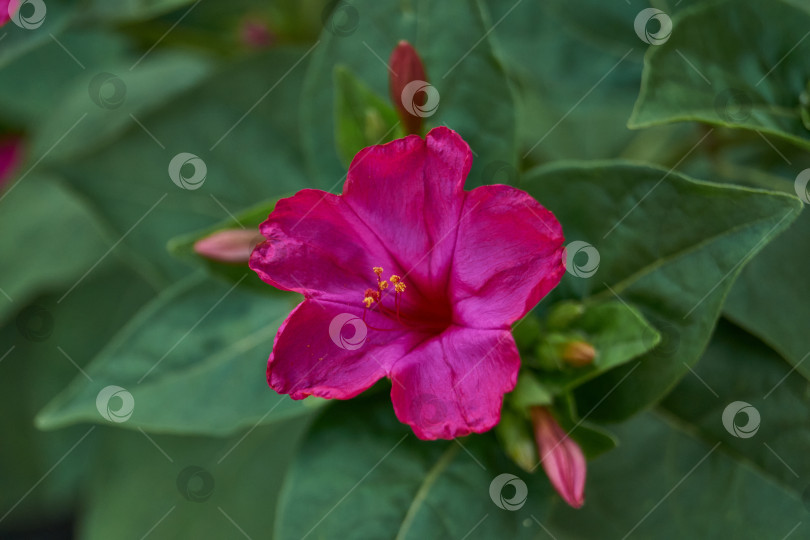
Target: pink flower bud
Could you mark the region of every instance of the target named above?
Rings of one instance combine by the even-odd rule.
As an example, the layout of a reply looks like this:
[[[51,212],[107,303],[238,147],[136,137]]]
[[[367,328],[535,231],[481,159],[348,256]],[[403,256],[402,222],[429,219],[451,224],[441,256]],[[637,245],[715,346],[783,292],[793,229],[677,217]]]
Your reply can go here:
[[[543,407],[531,407],[531,414],[538,450],[542,464],[552,485],[562,498],[573,508],[580,508],[584,503],[584,490],[586,475],[586,462],[582,451],[575,441],[570,439],[548,410]]]
[[[272,46],[276,40],[276,36],[264,22],[257,20],[247,20],[242,23],[240,30],[240,39],[243,45],[250,49],[262,49]]]
[[[403,91],[408,84],[414,81],[427,81],[423,64],[417,52],[411,44],[406,41],[402,40],[393,51],[389,60],[390,71],[389,82],[390,95],[407,134],[421,134],[422,117],[411,113],[403,102]]]
[[[230,263],[247,263],[253,249],[263,238],[257,229],[231,229],[217,232],[194,243],[194,251],[201,256],[218,261]]]
[[[0,28],[10,20],[10,16],[9,12],[12,10],[10,8],[11,0],[0,0]]]
[[[22,159],[22,146],[21,141],[18,137],[0,138],[0,188],[10,180],[13,176]]]

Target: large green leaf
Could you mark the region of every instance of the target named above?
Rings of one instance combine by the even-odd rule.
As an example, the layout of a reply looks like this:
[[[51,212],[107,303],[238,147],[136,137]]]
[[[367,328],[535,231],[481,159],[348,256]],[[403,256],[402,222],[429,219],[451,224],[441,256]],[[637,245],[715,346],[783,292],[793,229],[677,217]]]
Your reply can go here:
[[[707,439],[721,440],[728,448],[759,468],[764,475],[776,480],[788,491],[799,497],[808,486],[810,463],[807,459],[807,450],[810,443],[810,398],[808,381],[795,371],[777,354],[755,338],[727,322],[721,322],[701,362],[695,369],[695,374],[687,376],[662,403],[662,408]],[[745,430],[740,437],[728,431],[721,420],[725,409],[734,402],[744,402],[754,407],[760,416],[757,429]],[[738,412],[735,425],[744,427],[748,420],[746,414]]]
[[[517,158],[515,113],[512,91],[500,62],[494,54],[489,37],[491,23],[477,0],[466,2],[414,2],[402,3],[359,0],[342,6],[339,14],[347,19],[330,19],[314,52],[304,88],[304,97],[301,111],[303,144],[312,173],[312,181],[319,187],[330,189],[337,186],[345,172],[335,149],[333,120],[334,94],[323,90],[332,87],[333,68],[340,63],[347,66],[378,96],[387,96],[389,72],[385,63],[400,39],[405,39],[411,42],[424,60],[429,83],[439,91],[440,99],[435,114],[424,119],[427,126],[445,125],[459,132],[470,145],[475,155],[470,183],[480,182],[480,175],[487,166],[500,161],[514,167]]]
[[[468,534],[473,538],[534,538],[538,530],[532,518],[543,520],[548,509],[551,488],[543,474],[531,475],[516,468],[498,449],[491,434],[452,441],[419,441],[407,427],[396,420],[386,395],[371,399],[363,398],[332,406],[315,422],[306,437],[287,477],[277,511],[276,538],[399,538],[461,538]],[[528,498],[517,499],[515,512],[499,508],[490,497],[490,483],[501,474],[514,474],[528,489]],[[514,483],[496,492],[496,500],[520,497]]]
[[[698,359],[707,343],[729,288],[744,264],[797,216],[802,206],[798,200],[785,194],[699,182],[670,171],[613,162],[603,162],[590,165],[560,165],[542,168],[527,176],[526,189],[553,212],[562,224],[568,241],[588,242],[601,256],[598,268],[591,277],[576,277],[577,269],[588,270],[586,261],[572,253],[574,263],[550,298],[585,298],[585,302],[613,298],[614,294],[635,307],[662,333],[662,343],[653,351],[580,387],[576,393],[580,411],[604,420],[624,418],[662,398]]]
[[[122,138],[92,154],[52,166],[59,168],[122,236],[127,233],[121,247],[140,254],[162,274],[177,280],[187,272],[187,267],[176,260],[164,248],[172,237],[209,226],[226,218],[234,212],[275,196],[296,191],[306,185],[303,174],[303,161],[297,143],[295,107],[299,100],[303,66],[297,64],[305,51],[296,47],[275,49],[229,65],[191,91],[178,96],[168,104],[138,119],[160,143],[155,140],[133,121]],[[198,156],[206,165],[207,175],[201,186],[194,190],[180,189],[169,177],[169,163],[183,151]]]
[[[78,422],[106,422],[97,409],[97,398],[103,388],[115,385],[131,393],[135,403],[131,416],[119,425],[134,429],[139,428],[157,432],[225,435],[244,427],[304,413],[308,405],[277,394],[268,388],[265,379],[266,362],[278,327],[294,305],[294,296],[280,293],[275,296],[259,295],[233,285],[193,277],[166,291],[143,309],[87,367],[92,382],[81,376],[47,406],[37,418],[39,427],[54,428]],[[110,404],[111,410],[116,411],[122,404]]]
[[[152,435],[148,438],[140,433],[102,428],[90,436],[102,438],[95,467],[88,483],[88,495],[79,527],[79,537],[89,540],[103,540],[133,536],[153,539],[202,538],[236,539],[241,538],[268,538],[274,524],[274,514],[271,509],[275,506],[285,471],[308,422],[299,419],[262,427],[229,439]]]
[[[45,121],[38,129],[32,145],[32,153],[38,156],[47,154],[48,159],[65,159],[73,157],[78,153],[90,151],[116,138],[122,133],[132,128],[141,128],[138,124],[145,116],[169,102],[178,95],[199,84],[213,70],[212,62],[202,57],[185,53],[153,53],[139,62],[136,56],[125,57],[103,65],[88,65],[88,70],[64,91]],[[69,132],[56,147],[53,142]]]
[[[72,30],[59,34],[57,38],[43,40],[25,54],[10,61],[2,67],[0,78],[0,118],[8,122],[36,128],[41,123],[49,122],[53,115],[60,116],[71,113],[70,122],[51,139],[40,141],[48,148],[53,145],[56,150],[61,143],[60,139],[71,126],[85,113],[97,108],[88,98],[88,82],[99,71],[105,70],[129,52],[129,43],[122,37],[105,31],[85,29],[81,31]],[[83,96],[86,100],[86,106],[80,110],[64,111],[54,105],[63,97],[64,89],[75,85],[83,88]],[[0,54],[6,49],[0,46]],[[4,46],[9,37],[1,42]],[[33,33],[40,33],[43,27]]]
[[[668,122],[690,120],[754,130],[781,137],[805,148],[810,148],[810,131],[801,121],[800,100],[808,82],[806,63],[810,43],[807,39],[807,30],[810,26],[810,13],[777,0],[766,3],[756,0],[737,0],[698,6],[675,19],[673,33],[665,44],[651,47],[646,58],[641,91],[629,124],[634,129]]]
[[[0,288],[3,292],[0,298],[0,323],[10,313],[26,303],[37,293],[73,285],[105,255],[109,245],[114,243],[80,199],[54,177],[24,176],[4,192],[0,192],[0,230],[4,231],[0,238]]]
[[[111,258],[94,270],[83,285],[59,302],[62,292],[37,297],[34,303],[28,305],[15,301],[16,317],[0,329],[0,427],[6,435],[0,447],[0,475],[3,485],[0,495],[0,531],[29,524],[41,526],[47,522],[66,519],[76,508],[81,483],[91,466],[93,439],[84,440],[89,427],[79,426],[47,433],[35,429],[33,420],[36,413],[75,377],[84,377],[80,369],[153,293],[152,289],[125,264]]]
[[[810,308],[807,301],[810,296],[810,287],[805,270],[810,264],[810,254],[805,247],[810,236],[810,214],[804,213],[783,235],[765,248],[760,256],[755,258],[741,274],[724,307],[725,314],[739,324],[760,337],[793,364],[799,372],[810,380],[810,362],[806,359],[810,351],[810,335],[807,331],[807,322],[810,317]]]
[[[51,1],[45,4],[44,17],[40,25],[36,26],[37,19],[33,18],[35,14],[32,8],[23,12],[23,16],[32,17],[33,27],[29,28],[23,28],[10,21],[0,28],[0,39],[2,39],[2,46],[0,46],[0,70],[6,65],[41,45],[48,42],[63,31],[74,21],[78,14],[75,6],[79,3],[74,1],[66,2]]]

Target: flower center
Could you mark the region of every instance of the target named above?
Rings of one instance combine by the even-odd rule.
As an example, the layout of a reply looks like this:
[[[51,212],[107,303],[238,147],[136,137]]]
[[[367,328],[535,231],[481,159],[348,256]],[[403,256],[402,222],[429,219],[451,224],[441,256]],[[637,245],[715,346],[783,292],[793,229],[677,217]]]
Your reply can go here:
[[[405,291],[407,287],[402,277],[396,274],[391,275],[387,280],[382,279],[384,268],[374,266],[373,270],[377,278],[377,287],[365,289],[363,300],[364,308],[363,320],[370,329],[384,331],[394,331],[403,328],[421,331],[431,331],[440,330],[447,326],[443,321],[435,320],[412,302],[404,302]],[[366,320],[366,315],[368,311],[377,312],[393,322],[397,323],[397,327],[389,328],[376,328],[368,324]],[[443,320],[446,317],[438,317]]]

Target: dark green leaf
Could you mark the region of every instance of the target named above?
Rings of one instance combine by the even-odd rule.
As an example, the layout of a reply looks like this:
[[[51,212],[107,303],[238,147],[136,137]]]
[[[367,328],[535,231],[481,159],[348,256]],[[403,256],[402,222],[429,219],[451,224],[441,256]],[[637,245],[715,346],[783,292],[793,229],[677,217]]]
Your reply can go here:
[[[305,413],[310,403],[296,402],[269,389],[265,379],[266,364],[276,331],[294,304],[292,295],[278,293],[275,297],[259,294],[234,286],[193,277],[167,290],[143,309],[88,366],[86,370],[92,381],[80,376],[45,408],[37,418],[38,425],[44,428],[54,428],[78,422],[106,422],[97,408],[97,399],[102,389],[112,385],[124,388],[135,399],[131,415],[119,424],[124,427],[144,429],[157,432],[226,435],[244,427]],[[109,405],[112,411],[120,410],[121,404]]]
[[[587,275],[591,261],[586,251],[572,251],[573,265],[549,300],[564,298],[614,299],[616,295],[639,310],[662,335],[662,342],[655,349],[623,367],[611,371],[578,388],[576,393],[580,411],[593,413],[592,419],[623,419],[663,397],[699,358],[711,333],[725,297],[739,270],[766,244],[798,216],[801,206],[795,198],[777,193],[698,182],[674,172],[645,167],[604,162],[591,165],[563,165],[544,168],[528,176],[526,189],[558,216],[569,242],[589,242],[600,255],[599,266],[591,277],[578,277],[573,274]]]

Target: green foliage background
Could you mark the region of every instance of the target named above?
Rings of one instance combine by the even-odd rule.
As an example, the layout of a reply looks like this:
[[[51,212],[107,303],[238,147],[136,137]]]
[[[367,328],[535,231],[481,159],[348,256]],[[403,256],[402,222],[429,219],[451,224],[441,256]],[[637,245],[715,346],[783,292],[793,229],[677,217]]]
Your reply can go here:
[[[710,538],[801,538],[810,536],[810,344],[809,217],[795,193],[794,178],[809,166],[810,8],[799,0],[653,1],[674,23],[667,42],[650,46],[635,34],[633,23],[644,2],[445,0],[374,1],[46,0],[47,18],[39,29],[0,26],[0,131],[23,134],[26,158],[0,198],[0,535],[59,537],[50,527],[72,528],[78,538]],[[263,375],[276,330],[299,298],[265,286],[246,268],[203,261],[190,248],[195,240],[221,228],[257,227],[280,197],[308,187],[339,191],[349,159],[358,148],[402,136],[388,96],[386,59],[401,38],[415,45],[442,100],[427,126],[447,125],[462,134],[475,154],[467,187],[507,182],[527,191],[557,215],[569,241],[589,242],[600,252],[599,270],[589,279],[568,274],[516,333],[527,364],[544,387],[529,398],[555,404],[590,457],[585,508],[572,511],[554,494],[541,470],[530,474],[511,462],[491,432],[454,441],[421,442],[395,418],[383,383],[352,402],[293,401],[268,389]],[[585,313],[570,327],[605,351],[587,371],[544,376],[537,349],[556,305],[574,301]],[[181,151],[197,154],[208,166],[204,187],[191,191],[174,186],[167,172],[170,159]],[[497,508],[488,494],[491,480],[504,472],[517,475],[530,487],[527,501],[515,512]],[[732,436],[720,422],[724,408],[733,401],[749,402],[761,413],[761,427],[751,439]],[[109,423],[96,410],[96,395],[109,385],[125,387],[136,400],[131,419]],[[271,44],[248,47],[239,36],[248,21],[270,29]],[[99,92],[97,81],[122,83],[126,95]]]

